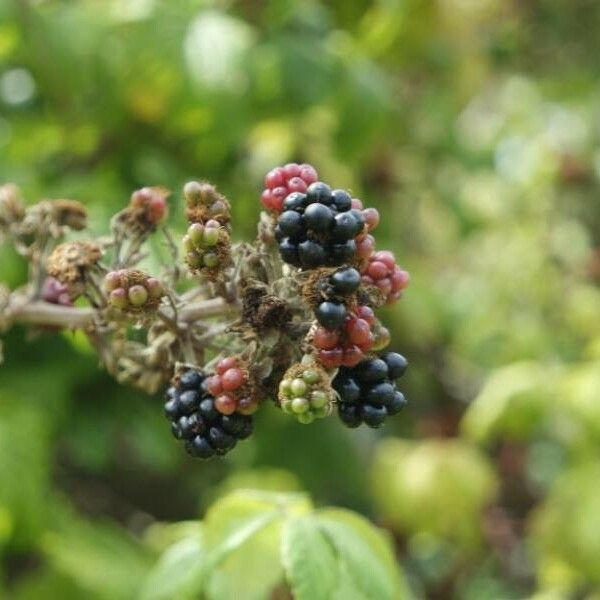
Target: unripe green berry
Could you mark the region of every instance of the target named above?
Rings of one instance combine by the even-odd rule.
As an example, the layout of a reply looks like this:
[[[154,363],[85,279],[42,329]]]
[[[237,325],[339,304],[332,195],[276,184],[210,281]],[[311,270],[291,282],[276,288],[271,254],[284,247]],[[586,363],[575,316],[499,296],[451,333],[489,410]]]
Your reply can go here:
[[[203,256],[195,252],[189,252],[186,256],[186,260],[188,264],[191,268],[200,268],[203,264],[202,260]]]
[[[128,293],[129,302],[134,306],[138,307],[143,306],[147,302],[148,298],[148,293],[146,289],[141,285],[134,285],[129,288]]]
[[[120,309],[126,309],[128,306],[127,291],[123,288],[118,288],[110,292],[109,298],[110,304]]]
[[[280,402],[282,410],[285,414],[294,414],[294,412],[292,408],[292,401],[288,399],[286,399]]]
[[[315,418],[323,418],[327,416],[329,411],[329,410],[328,406],[324,406],[319,408],[315,408],[311,411]]]
[[[191,205],[194,205],[198,203],[201,197],[202,187],[200,183],[196,181],[191,181],[184,184],[183,192],[187,202]]]
[[[296,417],[299,422],[303,424],[309,424],[313,422],[315,418],[314,415],[310,412],[306,412],[301,414],[297,414]]]
[[[311,407],[316,408],[321,408],[327,405],[329,400],[328,395],[324,391],[316,390],[311,393],[310,400]]]
[[[151,298],[156,299],[161,298],[164,294],[164,289],[161,282],[155,278],[149,278],[146,282],[145,286]]]
[[[206,253],[203,257],[203,265],[208,268],[214,268],[218,266],[219,262],[219,257],[216,253],[208,252],[210,253]]]
[[[189,235],[185,235],[182,239],[182,241],[184,249],[188,252],[192,252],[194,251],[196,247],[191,238]]]
[[[201,244],[203,240],[204,226],[199,223],[193,223],[188,229],[187,233],[193,245],[197,247]]]
[[[310,370],[307,370],[303,373],[302,378],[306,383],[311,384],[315,384],[319,382],[321,378],[319,373],[318,371],[309,369]]]
[[[291,390],[293,395],[297,397],[303,396],[307,391],[308,387],[304,381],[299,378],[295,378],[291,383]]]
[[[204,229],[202,236],[202,242],[205,246],[209,246],[209,247],[217,245],[219,238],[219,230],[216,228],[208,228],[208,227]]]
[[[281,394],[288,397],[292,395],[291,386],[291,382],[289,379],[285,379],[280,382],[279,389],[280,394]]]
[[[121,273],[118,271],[113,271],[108,273],[105,277],[104,282],[105,289],[110,292],[118,288],[122,285],[121,280]]]
[[[292,400],[291,405],[292,411],[297,414],[304,413],[308,411],[310,407],[309,402],[306,398],[297,397]]]

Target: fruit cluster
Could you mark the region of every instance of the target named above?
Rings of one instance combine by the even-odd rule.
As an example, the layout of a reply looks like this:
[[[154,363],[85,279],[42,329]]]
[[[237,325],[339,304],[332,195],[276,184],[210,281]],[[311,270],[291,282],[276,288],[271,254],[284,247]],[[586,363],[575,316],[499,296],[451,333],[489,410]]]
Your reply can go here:
[[[173,436],[184,441],[185,449],[190,455],[200,458],[209,458],[215,455],[223,455],[233,449],[239,440],[243,440],[250,436],[253,430],[253,417],[237,413],[223,414],[217,410],[215,397],[207,390],[205,375],[200,370],[190,369],[179,376],[176,384],[169,388],[166,393],[164,409],[166,417],[170,420]]]
[[[326,417],[330,412],[334,396],[329,375],[316,365],[295,364],[287,371],[279,385],[279,403],[284,413],[293,415],[300,423],[308,424],[319,418]]]
[[[184,187],[184,195],[186,202],[186,215],[189,222],[194,223],[207,224],[208,221],[216,221],[222,226],[228,226],[231,219],[231,208],[227,199],[221,194],[216,189],[213,185],[205,182],[190,181]]]
[[[395,415],[405,406],[406,402],[404,395],[396,388],[395,380],[403,375],[407,367],[407,360],[400,354],[389,352],[378,358],[374,358],[364,361],[354,368],[342,368],[334,379],[332,385],[339,395],[338,414],[345,425],[351,428],[357,427],[363,423],[372,428],[377,428],[382,425],[387,417]]]
[[[306,268],[316,268],[322,266],[334,266],[351,263],[355,260],[357,251],[356,238],[365,229],[365,221],[361,211],[352,208],[352,197],[344,190],[332,190],[326,183],[316,182],[310,185],[305,193],[293,192],[286,197],[283,204],[284,212],[279,216],[275,230],[275,236],[279,244],[279,252],[283,261],[294,266]]]
[[[396,264],[396,260],[392,252],[386,251],[378,251],[371,255],[363,270],[362,277],[363,284],[376,286],[383,296],[387,304],[392,304],[400,299],[410,280],[408,272],[402,269]]]
[[[306,192],[309,186],[318,180],[318,175],[316,169],[310,165],[304,164],[290,163],[284,166],[272,169],[265,177],[265,188],[261,196],[261,202],[265,209],[275,213],[280,213],[283,209],[283,204],[286,197],[293,192]]]
[[[127,216],[129,220],[136,223],[143,228],[149,227],[153,228],[164,222],[168,216],[168,205],[166,199],[169,193],[164,189],[157,187],[145,187],[133,192],[131,198]]]
[[[239,361],[236,357],[226,357],[217,364],[217,372],[206,379],[206,389],[215,399],[215,407],[222,415],[230,415],[237,412],[243,415],[252,415],[258,408],[258,400],[253,397],[252,391],[249,387],[247,372],[240,366]]]
[[[110,305],[122,311],[135,312],[140,312],[156,308],[165,294],[164,288],[160,281],[140,271],[132,269],[123,269],[107,273],[104,280],[104,287],[108,295]]]
[[[204,270],[215,271],[230,263],[230,237],[228,231],[216,220],[212,219],[204,224],[198,222],[192,223],[183,239],[184,247],[186,251],[185,260],[192,271]]]
[[[374,328],[377,322],[375,315],[372,309],[366,305],[358,306],[353,313],[349,313],[344,305],[327,301],[320,304],[316,313],[318,322],[328,324],[317,326],[312,335],[312,344],[316,351],[316,358],[325,368],[352,367],[364,360],[366,355],[373,347],[376,341],[374,333]],[[330,312],[336,319],[324,316]]]

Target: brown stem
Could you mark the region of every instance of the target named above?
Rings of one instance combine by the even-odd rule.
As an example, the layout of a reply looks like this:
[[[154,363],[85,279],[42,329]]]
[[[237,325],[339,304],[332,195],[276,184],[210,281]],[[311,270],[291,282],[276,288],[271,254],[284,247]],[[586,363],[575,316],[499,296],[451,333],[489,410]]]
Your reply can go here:
[[[84,329],[94,324],[95,311],[91,308],[82,308],[66,307],[41,301],[30,301],[32,302],[16,303],[11,305],[7,315],[8,319],[11,323],[20,323],[32,325],[42,325],[58,327],[69,329]],[[184,323],[191,323],[206,318],[222,315],[237,310],[236,306],[225,302],[222,298],[215,298],[191,303],[181,308],[178,313],[178,321]],[[174,318],[173,310],[169,307],[164,307],[160,309],[167,318]]]

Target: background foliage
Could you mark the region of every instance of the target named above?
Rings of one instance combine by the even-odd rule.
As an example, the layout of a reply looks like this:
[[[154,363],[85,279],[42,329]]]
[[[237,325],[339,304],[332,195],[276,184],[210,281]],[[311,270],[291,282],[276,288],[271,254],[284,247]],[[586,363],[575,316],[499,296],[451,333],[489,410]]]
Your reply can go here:
[[[227,586],[248,582],[244,597],[317,597],[296,582],[318,579],[327,590],[333,565],[360,574],[354,551],[368,557],[373,579],[350,590],[377,599],[402,586],[387,542],[351,513],[313,508],[301,489],[318,505],[337,505],[357,511],[388,530],[412,593],[419,598],[595,598],[600,592],[600,204],[599,4],[590,0],[375,0],[212,2],[197,0],[3,0],[0,4],[0,180],[18,183],[29,199],[70,197],[87,203],[97,232],[138,186],[161,184],[177,191],[187,178],[209,178],[233,200],[237,236],[252,237],[263,173],[271,166],[295,159],[314,163],[325,180],[350,189],[383,212],[378,247],[391,247],[414,280],[405,299],[384,316],[393,328],[393,348],[407,355],[412,366],[403,384],[411,407],[381,431],[347,432],[333,419],[304,428],[274,410],[261,411],[256,435],[226,460],[199,464],[188,460],[171,438],[157,399],[114,385],[78,336],[44,336],[31,342],[20,329],[5,337],[6,362],[0,369],[0,596],[12,598],[187,598],[202,586],[208,597],[243,597]],[[0,274],[14,287],[25,280],[24,266],[8,248],[0,249]],[[310,533],[317,563],[297,565],[290,541],[299,528]],[[226,536],[267,515],[277,515],[247,546]],[[350,550],[350,556],[330,556],[332,542]],[[218,498],[201,525],[196,520]]]

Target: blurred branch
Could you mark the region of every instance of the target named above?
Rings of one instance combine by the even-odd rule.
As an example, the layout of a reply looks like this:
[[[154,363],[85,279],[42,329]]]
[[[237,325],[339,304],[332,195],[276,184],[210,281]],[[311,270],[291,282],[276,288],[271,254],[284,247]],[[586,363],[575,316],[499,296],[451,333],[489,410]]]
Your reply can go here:
[[[6,315],[10,323],[18,323],[41,326],[58,327],[69,329],[83,329],[94,325],[96,311],[91,308],[76,308],[57,305],[41,301],[34,301],[23,303],[17,302],[10,306]],[[237,305],[228,303],[223,298],[214,298],[190,303],[176,312],[171,307],[162,307],[159,312],[168,319],[172,320],[176,318],[177,323],[185,324],[204,319],[237,311]]]

